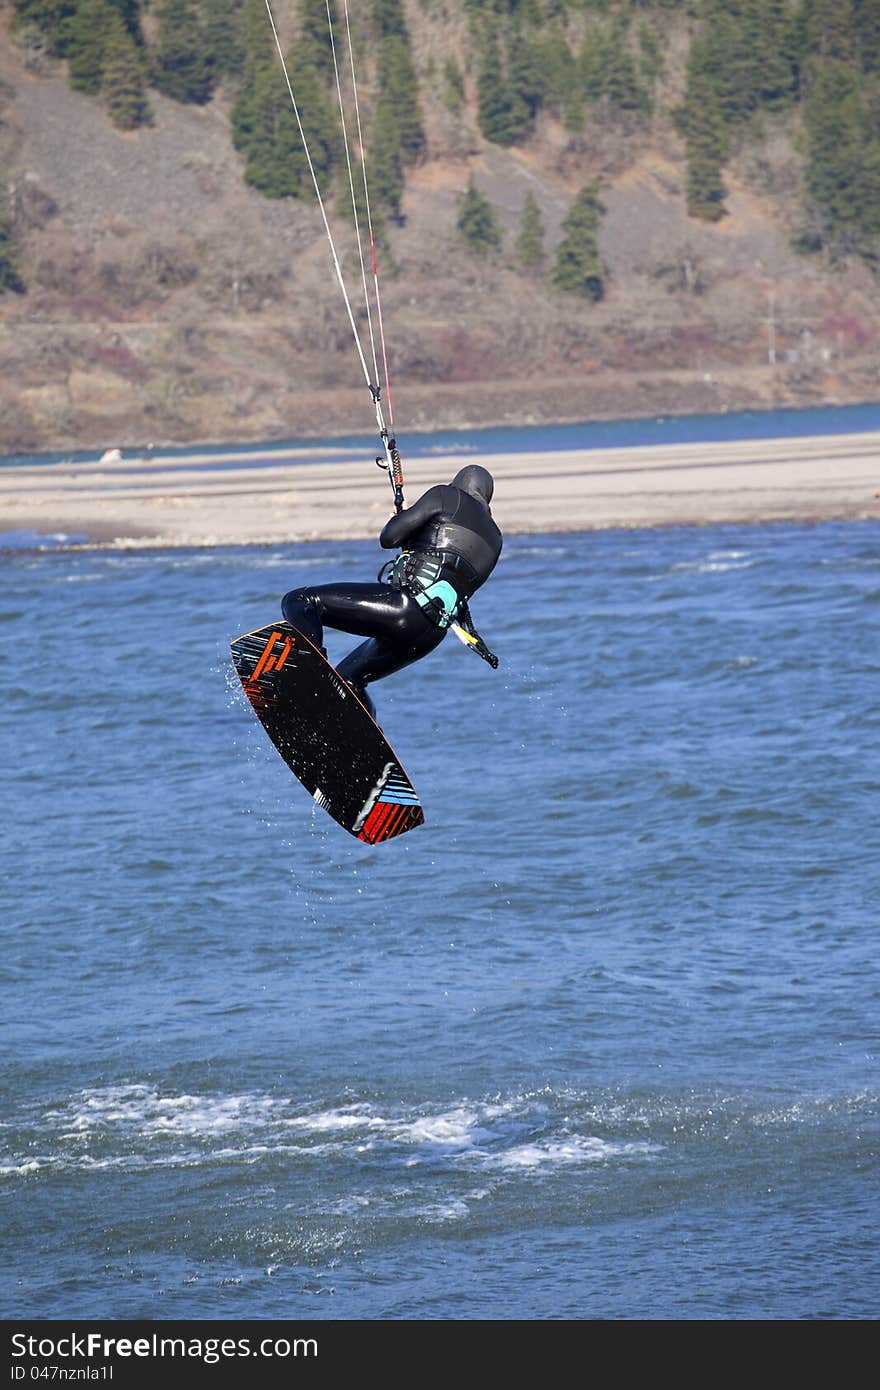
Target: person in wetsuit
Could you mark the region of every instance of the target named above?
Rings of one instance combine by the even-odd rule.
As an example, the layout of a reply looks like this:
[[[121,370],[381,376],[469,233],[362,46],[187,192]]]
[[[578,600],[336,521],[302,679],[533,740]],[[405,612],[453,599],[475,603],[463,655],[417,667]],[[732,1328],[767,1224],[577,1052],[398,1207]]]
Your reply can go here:
[[[489,471],[478,465],[468,465],[457,473],[451,484],[435,485],[412,505],[391,517],[380,534],[383,549],[401,548],[401,554],[386,566],[375,583],[340,583],[289,591],[282,600],[282,615],[317,646],[322,647],[324,626],[366,638],[336,668],[374,716],[375,710],[365,686],[396,672],[426,655],[442,642],[450,623],[467,614],[467,601],[492,573],[502,548],[502,536],[489,510],[495,483]],[[386,582],[380,576],[391,569]]]

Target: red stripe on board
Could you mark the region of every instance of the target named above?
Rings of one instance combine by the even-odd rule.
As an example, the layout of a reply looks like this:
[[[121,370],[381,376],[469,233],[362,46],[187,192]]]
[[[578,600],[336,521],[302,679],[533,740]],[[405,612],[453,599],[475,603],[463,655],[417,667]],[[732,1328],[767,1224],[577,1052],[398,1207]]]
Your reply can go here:
[[[376,802],[372,808],[359,834],[359,838],[373,844],[375,840],[375,833],[378,821],[381,819],[386,808],[384,803]]]
[[[388,804],[377,800],[370,818],[370,824],[371,840],[375,840],[381,825],[384,821],[388,812]]]
[[[384,826],[382,832],[382,839],[392,838],[398,831],[398,827],[404,815],[404,808],[398,805],[394,809]]]
[[[387,840],[405,832],[411,828],[424,823],[424,814],[421,806],[412,806],[376,801],[362,829],[358,834],[358,838],[372,844]]]
[[[399,814],[395,820],[394,827],[389,834],[397,835],[405,831],[408,827],[409,807],[402,806]]]
[[[374,830],[373,840],[376,841],[386,838],[387,832],[387,825],[391,818],[396,808],[396,804],[388,803],[378,802],[376,807],[381,807],[381,813],[377,820]]]

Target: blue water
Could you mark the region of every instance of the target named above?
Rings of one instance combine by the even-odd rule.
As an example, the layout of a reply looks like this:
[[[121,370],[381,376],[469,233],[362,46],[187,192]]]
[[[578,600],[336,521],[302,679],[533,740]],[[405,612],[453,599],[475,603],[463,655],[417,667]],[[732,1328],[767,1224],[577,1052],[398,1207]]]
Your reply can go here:
[[[485,427],[422,433],[402,429],[399,442],[405,458],[425,457],[433,454],[453,452],[481,454],[640,446],[656,444],[700,443],[854,433],[880,429],[880,404],[875,402],[852,405],[737,412],[521,426]],[[348,458],[353,454],[375,455],[377,442],[375,433],[331,438],[299,438],[249,445],[210,446],[212,469],[222,465],[223,454],[236,454],[236,469],[249,466],[240,456],[252,452],[255,467],[265,466],[258,456],[287,447],[306,450],[311,446],[331,452],[322,462]],[[0,467],[96,459],[95,450],[0,456]],[[197,445],[170,448],[145,444],[125,450],[126,454],[151,456],[155,451],[168,458],[186,456],[199,449]],[[125,461],[108,466],[114,474],[127,471]],[[308,457],[288,461],[292,467],[309,461]]]
[[[428,659],[375,689],[380,717],[426,804],[427,826],[373,849],[346,837],[294,782],[233,685],[227,641],[277,615],[278,595],[293,584],[374,574],[379,550],[366,542],[174,552],[9,552],[0,559],[0,676],[6,804],[0,858],[5,1095],[0,1104],[0,1314],[49,1318],[870,1318],[880,1312],[876,935],[880,861],[876,810],[880,779],[880,524],[866,522],[511,538],[474,615],[503,664],[497,674],[450,639]]]

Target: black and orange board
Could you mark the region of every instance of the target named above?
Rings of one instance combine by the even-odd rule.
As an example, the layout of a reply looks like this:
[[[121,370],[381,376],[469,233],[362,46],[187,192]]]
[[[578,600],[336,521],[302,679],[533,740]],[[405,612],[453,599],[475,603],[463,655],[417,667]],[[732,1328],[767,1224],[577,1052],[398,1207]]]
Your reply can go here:
[[[421,802],[399,760],[369,712],[314,644],[289,623],[279,622],[240,637],[231,643],[232,659],[248,699],[279,754],[318,804],[355,837],[370,844],[390,839],[424,823]]]

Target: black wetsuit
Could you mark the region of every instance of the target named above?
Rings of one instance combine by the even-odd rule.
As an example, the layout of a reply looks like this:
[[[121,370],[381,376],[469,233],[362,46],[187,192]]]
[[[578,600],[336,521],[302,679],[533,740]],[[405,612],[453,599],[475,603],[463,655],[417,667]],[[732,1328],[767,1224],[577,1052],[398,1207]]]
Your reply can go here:
[[[502,547],[502,535],[488,510],[493,488],[491,474],[475,464],[460,470],[452,484],[433,486],[413,506],[393,516],[384,527],[379,540],[384,549],[402,548],[407,554],[403,565],[396,561],[389,582],[332,584],[290,591],[282,599],[283,616],[318,646],[322,646],[324,626],[367,638],[336,667],[340,675],[365,699],[365,686],[407,666],[429,653],[442,641],[454,610],[426,603],[416,571],[420,561],[433,562],[433,571],[441,590],[465,601],[486,581],[495,566]]]

